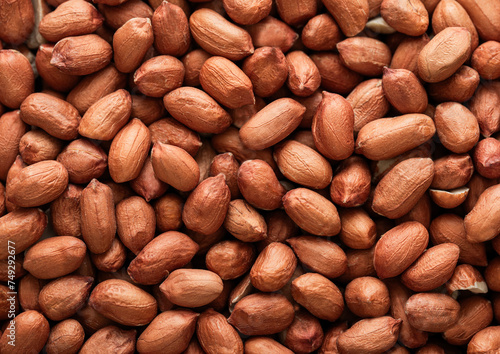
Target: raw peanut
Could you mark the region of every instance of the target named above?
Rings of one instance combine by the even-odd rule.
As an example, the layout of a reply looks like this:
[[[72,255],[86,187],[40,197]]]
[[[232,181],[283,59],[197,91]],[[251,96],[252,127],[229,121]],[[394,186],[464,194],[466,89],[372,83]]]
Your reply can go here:
[[[182,62],[185,68],[184,85],[191,86],[200,86],[199,77],[199,73],[204,63],[211,55],[202,49],[196,49],[191,51],[181,58]]]
[[[69,274],[79,268],[83,261],[87,249],[85,243],[80,239],[70,236],[60,236],[58,237],[53,237],[40,241],[30,248],[27,252],[24,260],[23,267],[27,270],[34,276],[40,279],[48,279],[55,278]]]
[[[190,16],[189,23],[192,36],[199,45],[210,54],[223,56],[231,60],[240,60],[254,52],[254,48],[252,43],[252,39],[248,32],[230,22],[213,10],[207,9],[199,9]]]
[[[126,249],[122,242],[117,238],[115,238],[110,248],[106,252],[99,254],[90,254],[92,262],[96,267],[98,269],[105,272],[115,272],[122,268],[125,263],[127,254],[126,253]]]
[[[29,273],[20,279],[18,291],[19,295],[19,302],[21,306],[25,311],[32,310],[40,311],[40,308],[38,300],[39,293],[46,282],[35,277]]]
[[[108,318],[121,324],[128,326],[141,326],[150,323],[156,315],[157,311],[157,303],[153,296],[141,289],[124,280],[114,279],[109,279],[98,284],[93,290],[89,299],[89,304],[97,311]]]
[[[278,146],[274,153],[275,159],[281,172],[287,178],[291,181],[311,188],[318,189],[326,188],[330,183],[332,179],[332,170],[328,161],[320,154],[307,146],[292,140],[288,140]]]
[[[154,57],[144,62],[135,72],[133,78],[134,82],[142,93],[148,96],[155,97],[161,97],[170,92],[180,87],[183,81],[185,70],[181,61],[172,56],[166,55]]]
[[[126,75],[117,70],[114,65],[110,65],[100,71],[89,76],[84,77],[70,92],[67,97],[67,101],[71,104],[83,115],[91,106],[102,98],[120,89],[125,87],[126,81]],[[106,107],[109,103],[96,110],[98,111]],[[112,112],[118,108],[114,107],[111,111]],[[118,106],[119,108],[123,103]],[[83,135],[81,131],[79,133]]]
[[[500,350],[500,326],[489,326],[478,332],[473,336],[469,343],[467,347],[467,352],[473,354],[478,354],[483,353],[494,352]]]
[[[401,114],[418,113],[422,113],[426,110],[428,103],[427,93],[415,74],[408,70],[404,69],[391,69],[384,66],[382,82],[385,96],[392,106],[398,110]]]
[[[354,279],[361,277],[368,276],[375,276],[376,274],[375,269],[373,265],[373,253],[375,246],[367,250],[347,250],[345,253],[347,261],[347,268],[343,274],[339,277],[339,281],[343,283],[347,283]]]
[[[47,84],[55,90],[65,92],[71,90],[79,82],[79,76],[70,75],[63,73],[58,69],[50,64],[54,45],[50,44],[41,44],[38,49],[35,62],[38,73],[44,81]],[[73,1],[82,2],[79,0],[75,0]]]
[[[372,208],[375,212],[391,219],[395,219],[401,217],[409,212],[423,195],[432,182],[434,172],[432,159],[427,158],[411,158],[401,162],[391,169],[382,179],[376,187],[374,192]]]
[[[20,109],[21,113],[21,117],[25,123],[37,126],[41,128],[54,137],[65,140],[72,140],[77,137],[80,120],[80,115],[74,106],[63,100],[44,93],[33,93],[26,98],[21,105]]]
[[[47,354],[52,354],[63,353],[76,354],[80,349],[84,343],[85,333],[83,327],[77,320],[71,319],[67,319],[53,326],[50,332],[45,349],[47,350]]]
[[[419,0],[406,0],[402,1],[390,0],[384,0],[381,4],[380,13],[383,19],[393,28],[397,31],[412,36],[419,36],[425,33],[429,24],[429,15],[423,3]]]
[[[424,251],[427,246],[429,239],[429,234],[423,225],[417,222],[411,221],[397,226],[393,228],[384,234],[377,243],[375,247],[374,258],[374,266],[379,278],[382,279],[395,277],[405,271]]]
[[[496,139],[492,138],[487,138],[482,140],[478,143],[473,154],[476,170],[477,172],[484,177],[488,178],[493,179],[500,177],[500,141]]]
[[[300,236],[287,239],[287,241],[293,249],[300,261],[308,268],[329,278],[335,278],[341,275],[346,271],[347,265],[347,260],[346,255],[342,249],[336,244],[331,241],[322,238],[310,236]]]
[[[304,310],[298,310],[296,313],[293,321],[289,328],[282,333],[283,342],[287,347],[298,353],[304,353],[313,352],[320,347],[323,341],[324,337],[323,331],[319,320]]]
[[[467,240],[464,222],[462,218],[454,214],[442,214],[434,219],[431,224],[429,229],[432,242],[436,245],[449,242],[456,244],[460,248],[459,261],[461,262],[477,266],[486,266],[488,262],[487,262],[485,246],[483,243],[472,243]]]
[[[240,240],[246,242],[253,242],[260,241],[266,238],[267,234],[267,226],[263,216],[243,199],[237,199],[230,202],[224,222],[225,229],[235,237]]]
[[[153,9],[144,2],[136,0],[130,0],[125,2],[120,5],[115,6],[111,6],[100,4],[98,8],[101,13],[105,18],[106,24],[113,29],[117,29],[124,25],[128,21],[133,18],[147,18],[151,19],[153,15]]]
[[[449,191],[440,190],[434,189],[429,189],[429,194],[433,202],[437,205],[442,208],[448,209],[452,209],[457,207],[465,201],[467,197],[469,191],[468,187],[463,187]]]
[[[458,3],[463,6],[471,18],[480,36],[484,41],[493,40],[500,41],[500,4],[495,1],[483,1],[485,2],[474,0],[458,0]]]
[[[381,353],[391,348],[397,341],[400,330],[402,320],[387,316],[370,319],[364,319],[357,322],[347,330],[339,335],[337,342],[338,349],[342,353],[351,354],[363,352],[366,353]]]
[[[8,251],[8,241],[14,242],[16,254],[21,253],[36,242],[42,235],[47,225],[47,217],[42,210],[33,208],[21,209],[10,212],[0,218],[0,243],[3,247],[0,253],[0,259],[7,259],[9,254]]]
[[[92,33],[100,27],[104,21],[104,17],[98,12],[96,8],[86,1],[78,0],[70,0],[63,3],[54,10],[43,17],[39,24],[38,30],[43,37],[48,41],[52,42],[56,42],[66,37],[84,35]]]
[[[368,20],[369,12],[369,6],[367,0],[346,1],[342,0],[324,0],[324,4],[328,11],[332,15],[344,34],[349,37],[352,37],[361,32],[364,28]]]
[[[465,27],[447,27],[436,35],[420,52],[418,59],[418,74],[422,80],[432,83],[442,81],[453,75],[468,58],[471,52],[471,34]]]
[[[10,108],[17,109],[28,95],[34,92],[34,73],[29,60],[20,52],[16,50],[0,49],[0,68],[3,74],[0,78],[0,103]]]
[[[297,188],[287,192],[283,198],[283,205],[286,212],[299,227],[312,234],[320,236],[333,236],[338,234],[341,228],[339,215],[334,204],[319,194],[311,190],[303,188]]]
[[[282,345],[278,342],[268,337],[260,337],[254,336],[249,338],[245,341],[244,346],[245,353],[250,354],[257,354],[265,352],[270,352],[278,354],[292,354],[293,352],[286,347]]]
[[[195,156],[202,144],[201,140],[198,134],[172,118],[164,118],[153,123],[148,127],[151,133],[151,140],[153,144],[160,143],[173,145],[183,149],[192,156]]]
[[[91,336],[84,344],[79,353],[82,354],[87,354],[96,353],[109,350],[113,352],[126,354],[134,352],[135,348],[136,334],[136,330],[123,330],[115,326],[109,325],[100,329]]]
[[[473,68],[477,70],[480,76],[485,79],[492,80],[500,78],[500,70],[498,69],[498,65],[500,62],[500,43],[496,41],[489,41],[480,45],[473,53],[471,63]]]
[[[456,244],[450,243],[444,243],[431,247],[418,258],[401,276],[402,283],[413,291],[428,291],[436,288],[448,281],[451,277],[458,260],[460,249]]]
[[[272,102],[262,109],[247,122],[242,127],[239,132],[240,139],[246,147],[255,150],[261,150],[269,147],[277,143],[285,138],[293,132],[299,125],[305,111],[305,107],[300,104],[296,101],[290,98],[282,98]]]
[[[143,198],[136,196],[124,199],[116,205],[116,222],[118,235],[125,246],[135,254],[137,254],[154,238],[156,221],[155,215],[153,207],[146,202]]]
[[[230,198],[230,192],[228,187],[225,182],[224,176],[221,174],[215,177],[209,177],[198,185],[186,200],[182,216],[183,221],[187,228],[194,231],[209,234],[215,232],[223,223],[229,206]]]
[[[200,171],[197,163],[187,152],[179,147],[173,145],[169,145],[159,142],[154,144],[151,154],[152,165],[156,176],[162,181],[181,191],[190,191],[196,187],[200,178]]]
[[[255,207],[266,210],[273,210],[279,208],[282,204],[281,198],[285,195],[286,191],[277,179],[275,174],[271,167],[265,162],[261,160],[251,160],[242,163],[238,172],[238,186],[246,201]]]
[[[159,120],[163,117],[165,110],[162,99],[136,95],[131,95],[132,101],[132,109],[131,116],[138,118],[147,126]]]
[[[181,87],[167,94],[164,98],[164,103],[166,108],[173,117],[190,128],[201,133],[220,133],[227,129],[231,123],[230,115],[221,107],[205,92],[195,88],[187,87]]]
[[[108,164],[108,158],[106,154],[103,150],[88,139],[77,139],[68,144],[64,149],[57,157],[57,161],[61,163],[68,171],[69,179],[71,183],[80,184],[84,184],[89,182],[94,178],[99,178],[104,172]]]
[[[364,37],[352,37],[344,40],[338,43],[336,47],[339,52],[342,62],[350,69],[362,75],[371,76],[378,76],[382,74],[383,68],[385,66],[389,66],[391,59],[391,52],[388,46],[381,41],[372,38]]]
[[[405,304],[405,312],[408,318],[410,325],[417,329],[429,332],[444,332],[453,326],[459,318],[460,304],[452,298],[444,294],[432,293],[419,293],[410,297]]]
[[[420,52],[423,48],[430,40],[427,34],[423,34],[422,36],[414,37],[408,37],[403,39],[397,47],[393,54],[391,61],[390,67],[393,69],[406,69],[411,71],[415,74],[418,74],[418,57]]]
[[[204,91],[217,100],[221,104],[229,108],[234,109],[255,103],[255,96],[254,98],[252,83],[243,71],[231,61],[221,56],[213,56],[205,61],[199,73],[199,79]]]
[[[4,215],[6,211],[6,205],[5,188],[1,182],[0,185],[0,217]]]
[[[31,1],[23,0],[16,1],[4,2],[0,5],[0,39],[5,42],[16,45],[16,44],[20,44],[27,39],[33,30],[35,23],[34,7]]]
[[[471,35],[471,49],[474,51],[478,45],[479,41],[477,30],[467,12],[459,2],[451,0],[445,0],[438,3],[432,16],[432,27],[435,34],[440,32],[447,27],[463,27],[467,28]]]
[[[79,126],[78,131],[81,135],[91,139],[102,140],[112,140],[120,130],[127,122],[131,113],[131,99],[130,95],[127,91],[120,89],[101,98],[90,107],[83,116]]]
[[[294,300],[303,306],[316,317],[327,320],[332,322],[338,320],[344,309],[344,302],[340,291],[335,284],[320,274],[314,273],[306,273],[293,280],[291,290]]]
[[[112,49],[109,43],[104,40],[96,34],[89,34],[75,37],[66,37],[56,43],[53,50],[50,64],[56,67],[64,73],[72,75],[86,75],[94,73],[102,69],[108,65],[112,58]]]
[[[286,54],[286,61],[288,68],[288,77],[287,86],[292,92],[294,94],[301,97],[306,97],[312,95],[319,87],[321,83],[321,78],[320,73],[317,67],[311,59],[311,58],[301,51],[294,51]]]
[[[319,354],[338,353],[338,349],[337,342],[338,336],[345,331],[348,327],[347,322],[343,322],[325,331],[324,340],[322,345],[318,351]]]
[[[228,354],[230,353],[243,354],[243,342],[236,330],[231,325],[227,323],[225,316],[217,312],[212,309],[208,309],[202,313],[198,319],[196,326],[198,340],[205,353],[210,354]]]
[[[113,41],[114,61],[117,69],[124,73],[130,73],[139,67],[147,51],[153,43],[153,30],[150,19],[144,18],[133,18],[128,21],[121,27],[117,30],[113,36]]]
[[[401,282],[395,279],[387,280],[385,282],[389,292],[391,303],[391,316],[394,318],[399,318],[402,320],[400,329],[399,338],[400,342],[408,348],[416,348],[425,344],[428,338],[428,334],[411,326],[408,320],[407,315],[405,312],[405,305],[407,301],[413,293],[401,284]]]
[[[116,233],[117,228],[116,223],[115,210],[111,188],[106,185],[101,183],[94,178],[83,191],[80,199],[81,219],[81,227],[83,238],[90,252],[98,254],[106,252],[110,248]]]
[[[62,194],[50,204],[52,222],[52,226],[57,236],[58,235],[67,235],[81,238],[82,235],[81,230],[80,199],[83,188],[72,184],[68,184],[68,186]]]
[[[339,94],[347,94],[362,81],[363,77],[356,72],[348,68],[342,61],[338,54],[327,52],[322,53],[318,53],[311,55],[311,58],[317,66],[321,76],[321,84],[324,89]]]
[[[475,294],[488,292],[488,287],[484,279],[479,271],[475,268],[468,264],[461,264],[455,268],[453,275],[450,279],[446,284],[446,288],[449,295],[453,297],[457,295],[459,290],[468,290]]]
[[[49,336],[50,329],[49,324],[45,317],[37,311],[30,310],[22,313],[16,316],[15,325],[15,346],[9,344],[10,340],[8,336],[10,334],[9,330],[5,330],[0,338],[0,350],[4,352],[16,354],[41,352]]]
[[[150,136],[150,132],[146,126],[139,119],[134,118],[117,133],[113,140],[109,151],[108,160],[109,171],[111,176],[116,183],[121,183],[135,179],[139,174],[148,155],[151,140]]]
[[[309,49],[318,51],[327,50],[332,50],[336,48],[336,45],[343,37],[339,27],[330,14],[320,14],[310,19],[303,28],[301,35],[301,39],[304,45]]]
[[[431,186],[432,188],[445,189],[454,189],[462,187],[468,183],[473,174],[474,168],[472,160],[468,154],[451,154],[435,160],[434,165],[434,177]]]
[[[427,94],[435,100],[441,102],[451,101],[462,102],[468,101],[473,95],[479,84],[480,78],[477,71],[467,66],[463,65],[457,72],[447,79],[437,83],[432,83],[427,86]]]
[[[178,195],[174,194],[167,194],[157,200],[154,205],[156,217],[157,228],[162,232],[179,229],[182,224],[182,216],[183,200]]]
[[[500,103],[500,83],[494,81],[489,82],[485,82],[479,86],[469,103],[469,107],[471,111],[475,116],[479,124],[481,134],[488,137],[500,130],[500,109],[498,108]]]
[[[137,341],[137,351],[140,353],[151,353],[155,352],[172,353],[181,353],[186,349],[195,330],[197,320],[199,315],[197,313],[187,310],[173,310],[160,313],[148,326],[140,336]]]
[[[239,24],[244,25],[250,25],[255,24],[259,22],[269,15],[271,11],[272,7],[272,0],[254,0],[250,1],[234,0],[223,0],[222,3],[227,14],[233,21]],[[277,3],[278,11],[280,11],[280,3]]]
[[[183,267],[189,262],[199,249],[198,245],[186,235],[182,233],[174,231],[169,231],[156,237],[143,248],[132,261],[128,267],[127,272],[133,280],[141,284],[157,284],[163,281],[166,276],[173,270]]]
[[[178,56],[185,54],[189,48],[191,41],[188,20],[184,12],[177,4],[168,2],[162,2],[155,10],[152,19],[153,30],[154,34],[155,46],[159,53],[167,55]]]
[[[366,124],[376,119],[383,118],[389,110],[390,106],[384,92],[381,79],[370,79],[372,80],[363,81],[353,89],[346,99],[351,105],[354,112],[354,131],[357,132]]]
[[[259,22],[253,25],[247,27],[248,33],[250,34],[253,44],[256,48],[263,47],[277,47],[285,54],[294,44],[299,37],[299,35],[289,26],[275,17],[269,16]]]
[[[23,135],[23,136],[19,142],[19,152],[24,162],[29,165],[38,162],[46,160],[54,160],[62,149],[62,142],[42,130],[32,130]]]
[[[93,278],[89,277],[74,275],[70,275],[53,280],[42,288],[39,295],[39,303],[42,311],[50,320],[59,321],[63,320],[73,315],[83,306],[89,294],[93,282]]]
[[[258,256],[250,272],[250,278],[253,286],[261,291],[270,292],[278,291],[280,289],[290,280],[297,265],[297,259],[291,248],[279,242],[275,242],[268,245]]]
[[[353,152],[354,148],[354,138],[353,134],[354,116],[353,110],[348,101],[341,96],[323,91],[323,98],[314,116],[311,129],[313,134],[315,144],[319,151],[327,158],[335,160],[340,160],[348,158]]]
[[[246,296],[239,301],[235,306],[231,315],[228,319],[228,322],[235,327],[241,333],[247,335],[268,335],[280,332],[289,327],[293,320],[294,316],[294,310],[292,305],[285,296],[277,293],[258,293]]]
[[[369,168],[367,164],[363,158],[359,156],[352,156],[342,162],[338,167],[330,188],[330,196],[333,202],[343,207],[353,207],[361,205],[368,199],[371,188],[371,176]]]
[[[440,140],[446,148],[456,153],[463,153],[473,149],[479,138],[479,126],[476,117],[464,106],[455,102],[446,102],[437,106],[434,120],[436,126],[436,130]]]
[[[339,236],[342,242],[347,246],[353,249],[369,249],[375,244],[377,235],[375,222],[370,217],[362,208],[353,208],[351,209],[344,209],[339,211],[341,223],[341,230]]]
[[[21,207],[31,207],[40,206],[54,200],[64,192],[68,184],[68,173],[64,166],[58,162],[51,160],[39,162],[24,168],[20,171],[6,185],[6,196],[7,200]]]
[[[389,310],[391,305],[389,291],[386,285],[379,279],[372,277],[361,277],[353,280],[346,286],[344,295],[346,304],[352,313],[363,318],[384,316]]]
[[[19,110],[16,111],[8,112],[0,116],[0,160],[3,162],[0,165],[0,180],[5,181],[9,170],[19,152],[19,145],[20,141],[27,130],[27,125],[22,121]]]
[[[160,286],[160,290],[171,302],[179,306],[186,307],[198,307],[206,305],[210,303],[220,295],[223,289],[223,284],[221,278],[215,273],[207,270],[199,269],[177,269],[172,272]]]
[[[224,153],[216,156],[211,162],[209,175],[212,177],[216,176],[221,172],[224,176],[227,184],[231,192],[231,199],[235,199],[241,197],[241,194],[238,187],[237,182],[237,176],[240,164],[237,161],[232,153]]]
[[[299,25],[304,23],[316,14],[318,5],[316,1],[312,0],[277,0],[276,5],[278,13],[283,20],[290,25]]]
[[[464,221],[468,241],[475,243],[487,241],[492,239],[500,233],[500,218],[497,214],[500,212],[500,208],[498,206],[500,202],[500,186],[496,185],[489,188],[482,192],[473,208],[466,216]]]
[[[245,274],[251,268],[255,258],[255,252],[253,246],[243,242],[235,240],[226,240],[216,244],[210,248],[206,255],[206,265],[208,269],[214,272],[224,280],[233,279],[237,278]]]
[[[356,153],[360,153],[372,160],[383,160],[393,158],[418,146],[432,138],[436,130],[433,120],[424,114],[413,113],[391,118],[383,118],[375,120],[365,125],[359,132],[356,142]]]

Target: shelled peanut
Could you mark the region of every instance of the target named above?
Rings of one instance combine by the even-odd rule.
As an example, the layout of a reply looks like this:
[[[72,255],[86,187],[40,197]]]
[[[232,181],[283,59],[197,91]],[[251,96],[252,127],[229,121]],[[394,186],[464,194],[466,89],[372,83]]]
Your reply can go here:
[[[500,0],[147,0],[13,0],[0,3],[0,353],[231,353],[496,353],[500,346]]]

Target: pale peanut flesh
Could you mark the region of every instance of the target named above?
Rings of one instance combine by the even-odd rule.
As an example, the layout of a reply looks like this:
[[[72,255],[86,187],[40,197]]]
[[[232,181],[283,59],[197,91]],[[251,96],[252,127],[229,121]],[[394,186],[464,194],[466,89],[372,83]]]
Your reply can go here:
[[[0,353],[68,353],[257,354],[500,353],[500,0],[0,0]]]

